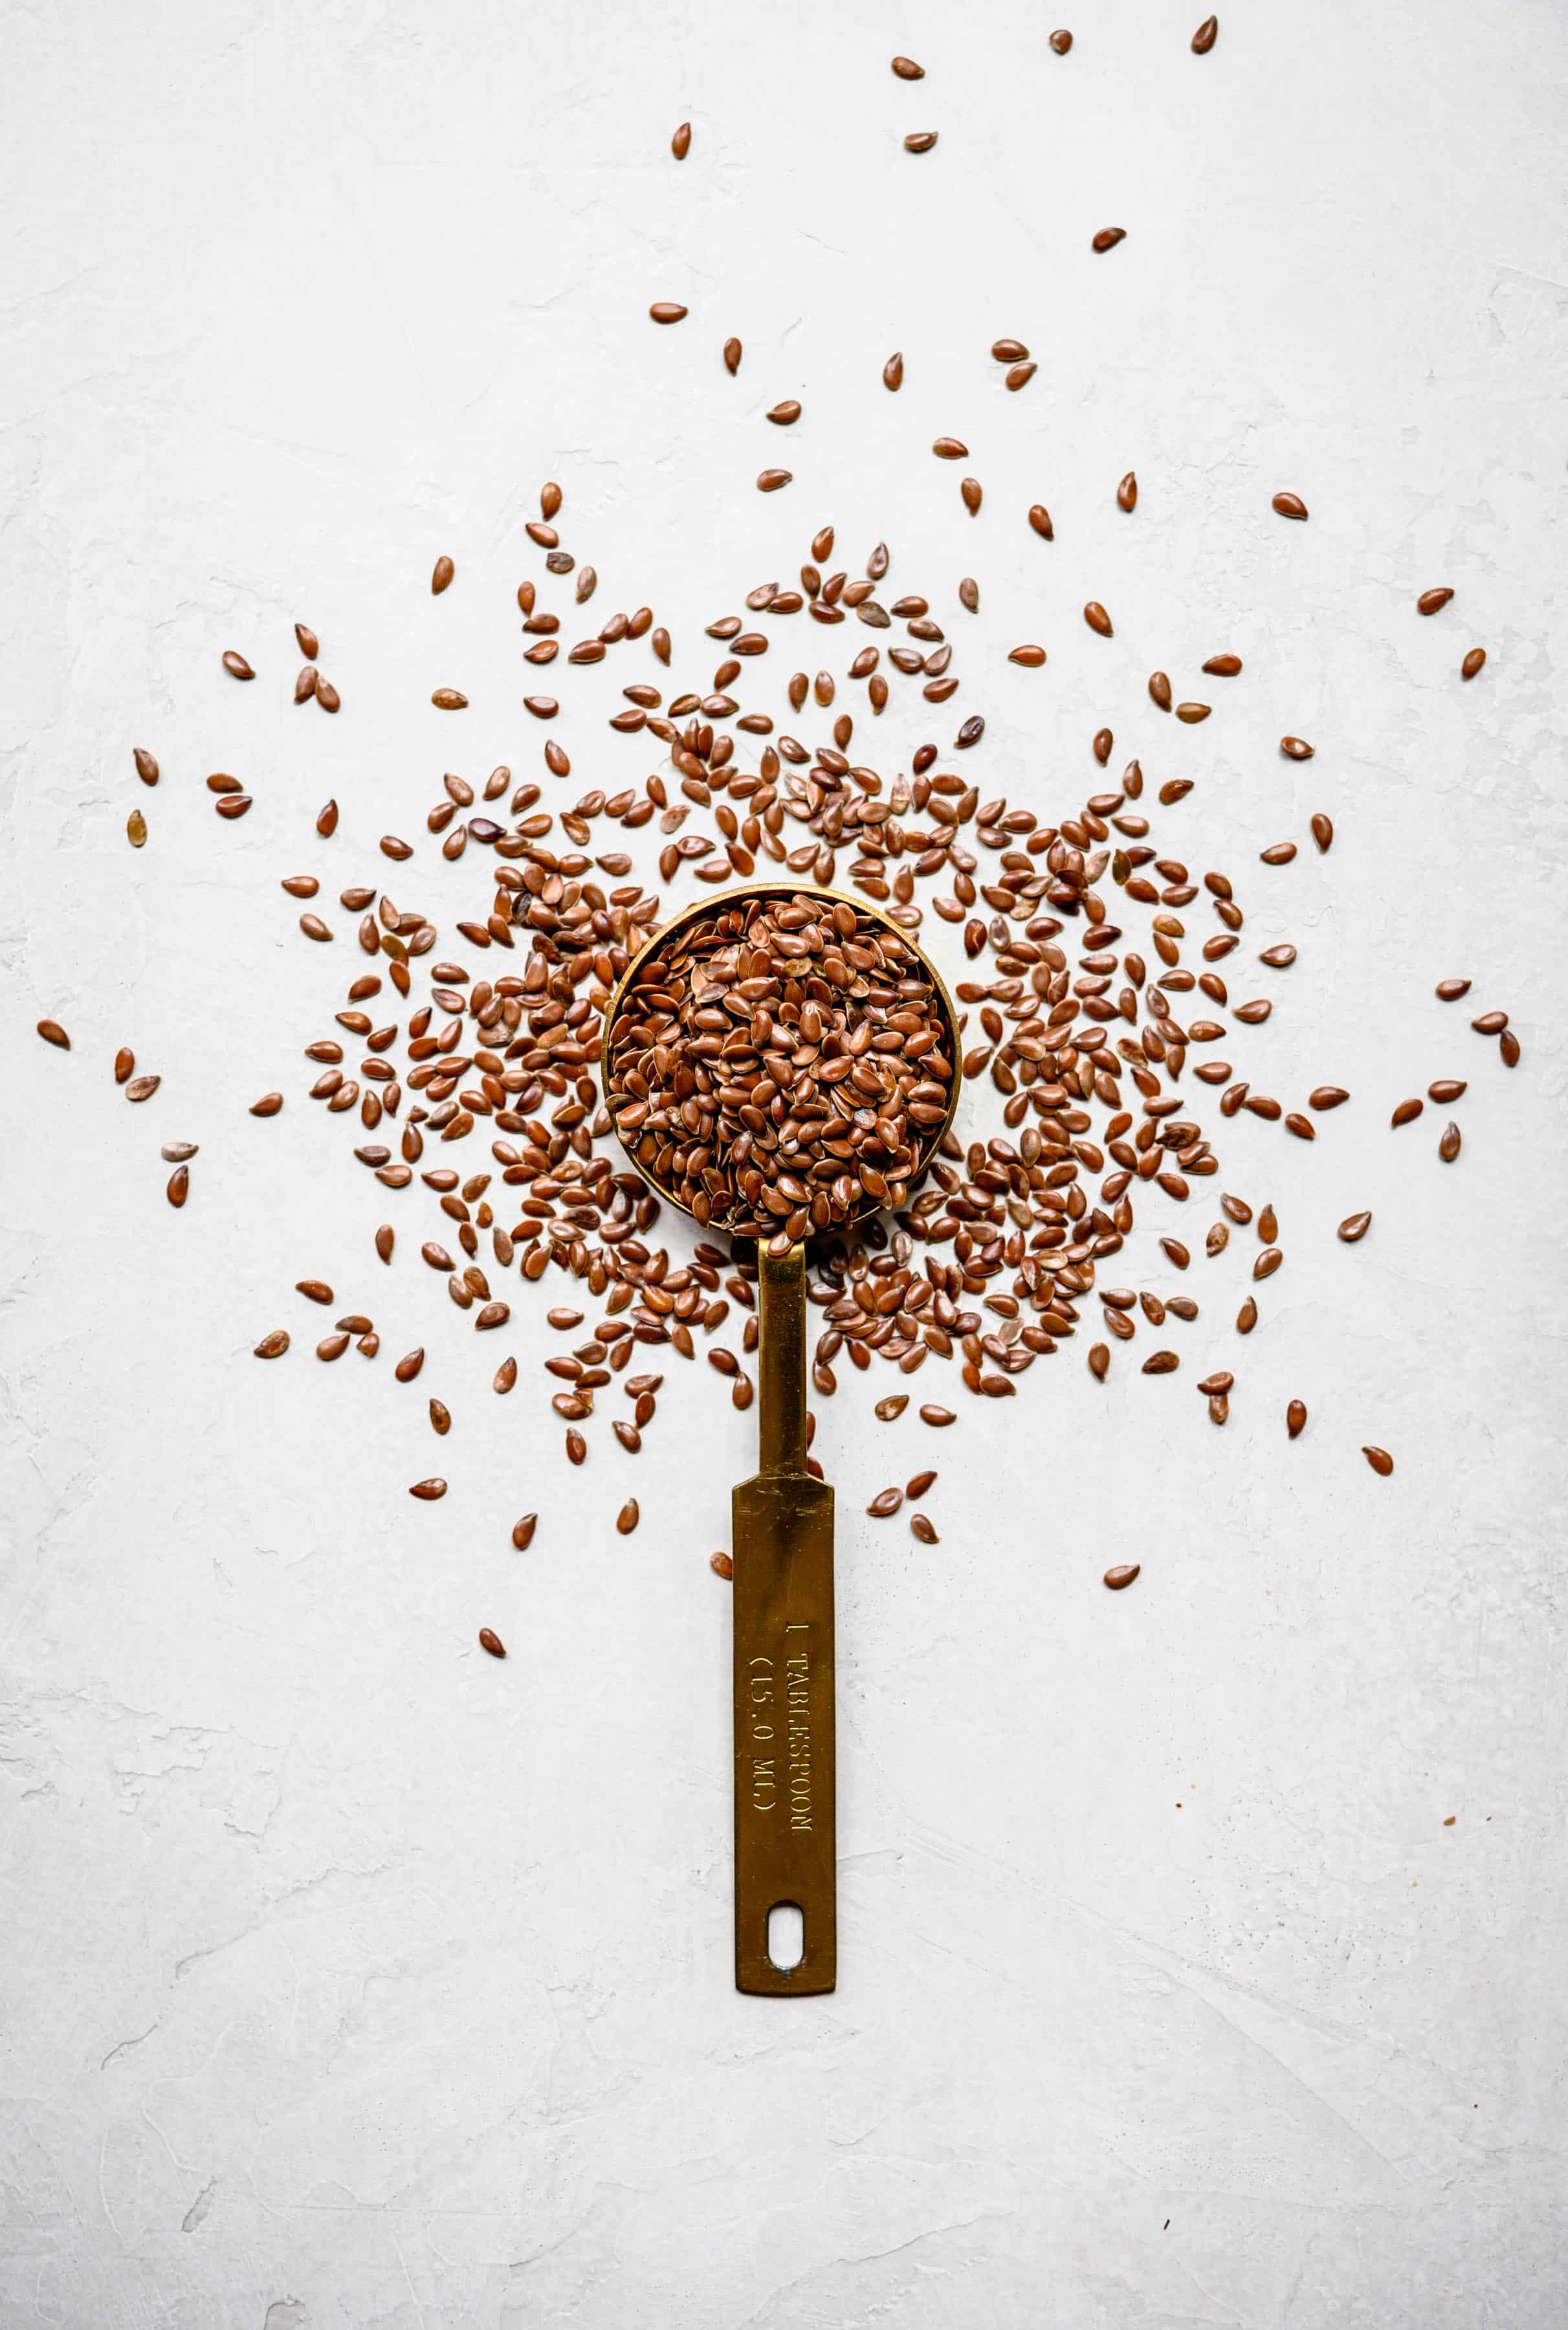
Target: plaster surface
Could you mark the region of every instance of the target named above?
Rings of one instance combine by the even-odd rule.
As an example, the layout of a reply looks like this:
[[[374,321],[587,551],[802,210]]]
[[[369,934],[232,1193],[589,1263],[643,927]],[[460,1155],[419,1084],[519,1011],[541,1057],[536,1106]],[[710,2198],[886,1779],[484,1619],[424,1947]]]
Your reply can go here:
[[[1047,49],[1048,16],[1013,0],[970,10],[332,0],[0,8],[0,2322],[72,2330],[1545,2330],[1563,2317],[1564,23],[1559,10],[1452,1],[1231,9],[1202,60],[1196,1],[1102,0]],[[443,769],[539,775],[542,734],[519,709],[522,537],[548,476],[570,546],[599,568],[597,611],[649,602],[705,686],[702,634],[821,526],[857,561],[879,537],[895,585],[940,599],[987,793],[1071,810],[1094,785],[1092,731],[1198,789],[1158,829],[1162,848],[1233,871],[1249,937],[1301,955],[1242,1056],[1268,1089],[1352,1087],[1309,1148],[1244,1115],[1185,1218],[1202,1312],[1180,1372],[1092,1383],[1080,1340],[957,1426],[879,1425],[848,1369],[817,1451],[838,1488],[840,1988],[808,2005],[730,1987],[725,1535],[752,1422],[704,1369],[670,1382],[645,1452],[571,1471],[540,1391],[547,1329],[521,1299],[520,1386],[458,1331],[417,1247],[435,1203],[386,1198],[303,1094],[301,1048],[352,975],[350,935],[311,948],[278,883],[379,881],[449,915],[473,910],[422,829]],[[567,801],[653,764],[603,725],[627,668],[563,676]],[[1248,1248],[1201,1260],[1221,1186],[1276,1203],[1288,1259],[1238,1359]],[[383,1354],[322,1368],[302,1275],[378,1318]],[[1388,1114],[1445,1074],[1469,1077],[1461,1160]],[[1184,730],[1153,710],[1154,668],[1244,657]],[[924,1458],[940,1471],[926,1549],[864,1508]],[[344,709],[289,702],[303,618]],[[1175,1292],[1150,1209],[1128,1253],[1131,1282]],[[1511,1076],[1471,1009],[1508,1008],[1525,1047]],[[941,431],[968,442],[986,503],[964,515]],[[1191,1387],[1220,1364],[1241,1378],[1222,1434]],[[128,1110],[109,1075],[117,1045],[164,1084]],[[1041,365],[1010,396],[986,351],[1025,339]],[[240,772],[257,802],[227,827],[202,780]],[[779,639],[767,677],[825,659],[818,634]],[[159,1141],[198,1141],[177,1215]],[[420,846],[405,868],[375,848],[386,830]],[[1342,1216],[1370,1206],[1372,1236],[1347,1248]]]

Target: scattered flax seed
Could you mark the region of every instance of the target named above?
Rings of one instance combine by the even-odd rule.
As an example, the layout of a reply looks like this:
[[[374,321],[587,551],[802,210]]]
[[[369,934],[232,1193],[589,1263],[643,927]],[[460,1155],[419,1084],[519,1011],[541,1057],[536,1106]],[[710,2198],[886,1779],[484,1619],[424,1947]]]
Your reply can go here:
[[[674,325],[685,318],[688,313],[687,308],[680,303],[672,301],[656,301],[652,303],[648,310],[650,317],[656,324],[664,326]]]
[[[742,345],[739,337],[730,336],[723,345],[723,357],[727,370],[732,377],[737,374],[742,355]]]
[[[66,1031],[60,1023],[51,1018],[44,1018],[36,1023],[36,1033],[49,1044],[65,1050],[71,1050],[71,1040]]]
[[[1478,675],[1487,662],[1487,652],[1483,648],[1476,647],[1468,651],[1464,657],[1460,668],[1461,678],[1468,681]]]
[[[231,649],[223,652],[222,659],[223,668],[238,680],[250,681],[255,677],[254,670],[244,657],[236,650]]]
[[[903,358],[902,353],[895,352],[884,364],[882,375],[884,387],[895,393],[902,387],[904,371]]]
[[[1044,540],[1053,540],[1053,527],[1048,507],[1037,503],[1029,507],[1028,521],[1033,530]]]
[[[1112,622],[1105,608],[1100,602],[1091,601],[1084,605],[1083,618],[1089,628],[1101,637],[1110,638],[1114,635]]]
[[[919,81],[924,77],[924,69],[914,61],[907,56],[896,55],[892,59],[892,71],[896,77],[908,81]]]
[[[1453,1162],[1459,1156],[1461,1146],[1461,1133],[1458,1123],[1450,1121],[1445,1128],[1440,1139],[1439,1152],[1441,1161]]]
[[[1310,829],[1320,854],[1327,854],[1330,848],[1334,838],[1334,829],[1331,819],[1324,812],[1313,812],[1310,820]]]
[[[901,1488],[892,1486],[878,1493],[865,1509],[869,1516],[879,1518],[889,1517],[899,1510],[903,1501],[904,1492]]]
[[[671,150],[675,159],[680,161],[685,158],[690,149],[692,136],[691,123],[684,122],[677,127],[671,138]]]
[[[1073,43],[1073,34],[1070,30],[1059,29],[1049,34],[1049,45],[1056,54],[1065,56],[1071,50]]]
[[[1455,594],[1451,587],[1437,586],[1422,592],[1416,601],[1418,612],[1423,616],[1430,616],[1439,611],[1451,601]]]
[[[1199,55],[1207,54],[1214,46],[1218,30],[1217,16],[1211,14],[1204,20],[1194,33],[1190,44],[1193,53]]]
[[[1362,1210],[1346,1217],[1338,1224],[1337,1236],[1344,1243],[1356,1243],[1365,1236],[1374,1218],[1370,1210]]]
[[[330,800],[318,814],[316,823],[316,831],[324,838],[329,838],[335,831],[338,820],[338,808],[335,800]]]
[[[319,655],[319,643],[317,636],[309,626],[297,621],[294,626],[295,636],[299,650],[309,661],[314,662]]]
[[[934,1546],[940,1542],[940,1536],[929,1516],[922,1513],[917,1513],[910,1517],[911,1534],[920,1542],[928,1546]]]
[[[283,1094],[275,1091],[264,1094],[250,1106],[249,1113],[255,1117],[265,1118],[273,1116],[279,1113],[284,1104]]]
[[[1133,1583],[1140,1574],[1141,1563],[1114,1565],[1103,1574],[1103,1585],[1113,1591],[1123,1590]]]
[[[1005,375],[1004,386],[1011,393],[1016,393],[1024,388],[1034,375],[1038,368],[1034,361],[1021,361],[1010,366]]]
[[[1129,514],[1136,509],[1138,499],[1138,485],[1135,473],[1130,470],[1123,476],[1117,488],[1116,497],[1119,507]]]
[[[124,1087],[126,1099],[133,1103],[141,1103],[151,1097],[158,1090],[162,1078],[156,1075],[145,1075],[131,1078]]]
[[[1372,1469],[1382,1477],[1389,1477],[1394,1469],[1393,1457],[1385,1450],[1375,1446],[1364,1444],[1362,1452]]]
[[[430,1501],[438,1500],[445,1495],[448,1484],[445,1480],[438,1476],[432,1476],[411,1485],[409,1493],[413,1497],[421,1501]]]
[[[146,786],[155,787],[159,780],[159,764],[152,753],[140,746],[134,748],[134,761],[137,776]]]
[[[764,493],[772,493],[789,485],[792,479],[792,473],[783,469],[773,468],[765,469],[759,474],[756,482],[758,490]]]
[[[1220,653],[1206,659],[1202,668],[1205,675],[1231,677],[1238,676],[1242,668],[1242,659],[1232,653]]]
[[[1091,249],[1098,253],[1102,253],[1115,247],[1126,237],[1126,230],[1119,227],[1100,229],[1091,239]]]
[[[802,406],[798,400],[784,400],[768,412],[766,418],[776,426],[791,426],[800,416]]]
[[[1304,739],[1291,735],[1285,735],[1280,739],[1280,750],[1284,756],[1294,761],[1305,761],[1314,757],[1315,748]]]
[[[1429,1084],[1427,1096],[1435,1103],[1444,1104],[1457,1101],[1468,1088],[1468,1080],[1443,1078],[1435,1080]]]
[[[161,1144],[160,1154],[164,1160],[172,1164],[184,1163],[199,1153],[199,1144],[177,1141]]]
[[[1101,1382],[1106,1380],[1110,1367],[1110,1354],[1109,1346],[1103,1343],[1097,1343],[1090,1347],[1087,1356],[1087,1361],[1090,1371]]]
[[[937,1404],[923,1404],[919,1411],[922,1420],[929,1425],[937,1428],[948,1426],[956,1421],[955,1413]]]
[[[455,576],[455,564],[449,556],[441,554],[436,560],[432,574],[431,584],[432,595],[439,595],[449,588]]]
[[[146,841],[148,829],[145,817],[139,809],[133,809],[127,819],[127,836],[132,847],[140,849]]]
[[[468,696],[458,690],[449,687],[440,687],[433,691],[430,699],[433,706],[443,710],[452,710],[467,708],[468,702]]]
[[[507,1655],[505,1645],[493,1629],[486,1626],[479,1630],[477,1638],[480,1645],[491,1657],[503,1661]]]
[[[922,131],[907,134],[903,141],[905,150],[913,154],[924,153],[933,148],[938,141],[938,133],[934,131]]]
[[[640,1515],[638,1503],[636,1499],[628,1499],[622,1506],[618,1515],[616,1526],[619,1534],[625,1536],[631,1534],[637,1528]]]
[[[1391,1116],[1391,1128],[1398,1129],[1412,1122],[1423,1113],[1424,1103],[1419,1098],[1409,1098],[1397,1104]]]
[[[178,1165],[167,1182],[165,1192],[169,1204],[176,1208],[183,1208],[186,1201],[189,1186],[189,1168],[183,1163]]]
[[[511,1534],[511,1540],[514,1548],[518,1550],[526,1550],[532,1542],[535,1532],[538,1514],[531,1512],[522,1517],[515,1523]]]
[[[1035,644],[1025,643],[1009,651],[1008,661],[1026,668],[1040,668],[1047,660],[1045,649]]]
[[[1438,982],[1434,991],[1440,999],[1449,1001],[1459,999],[1469,992],[1472,982],[1469,978],[1444,978]]]
[[[254,1348],[253,1355],[265,1359],[269,1359],[281,1356],[288,1350],[290,1339],[287,1331],[279,1329],[269,1331]]]
[[[444,1403],[432,1397],[429,1403],[430,1418],[433,1430],[439,1435],[444,1436],[449,1432],[451,1421],[450,1414]]]
[[[732,1580],[733,1576],[733,1564],[731,1555],[723,1551],[716,1551],[709,1557],[709,1568],[720,1579]]]
[[[1271,506],[1276,513],[1287,518],[1304,522],[1308,516],[1308,506],[1299,495],[1290,490],[1281,490],[1273,495]]]
[[[968,448],[962,440],[951,436],[939,436],[933,440],[931,450],[938,458],[945,459],[957,459],[968,457]]]
[[[1308,1411],[1305,1404],[1299,1399],[1292,1399],[1288,1405],[1286,1420],[1289,1438],[1292,1441],[1299,1435],[1308,1420]]]

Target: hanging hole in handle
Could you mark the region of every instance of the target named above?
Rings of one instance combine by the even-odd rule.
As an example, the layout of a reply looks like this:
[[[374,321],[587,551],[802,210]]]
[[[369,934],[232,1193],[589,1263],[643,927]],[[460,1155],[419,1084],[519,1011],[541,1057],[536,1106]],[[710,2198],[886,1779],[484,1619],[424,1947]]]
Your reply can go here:
[[[768,1915],[768,1955],[772,1965],[779,1971],[791,1972],[801,1963],[804,1954],[804,1916],[799,1905],[790,1902],[775,1904]]]

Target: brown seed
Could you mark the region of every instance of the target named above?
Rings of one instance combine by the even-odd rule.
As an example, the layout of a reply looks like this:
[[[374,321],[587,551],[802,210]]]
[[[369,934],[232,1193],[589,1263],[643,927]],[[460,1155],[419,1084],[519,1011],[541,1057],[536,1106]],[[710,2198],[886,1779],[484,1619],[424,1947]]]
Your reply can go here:
[[[1114,634],[1110,618],[1103,605],[1097,601],[1091,601],[1085,604],[1082,616],[1089,628],[1099,635],[1109,639]]]
[[[924,78],[924,69],[912,59],[902,55],[895,55],[892,61],[892,70],[895,76],[905,81],[913,81]]]
[[[224,669],[236,678],[242,681],[249,681],[255,677],[254,671],[245,658],[236,650],[230,649],[223,652],[222,660]]]
[[[265,1335],[254,1349],[254,1355],[265,1359],[272,1359],[280,1356],[288,1350],[290,1338],[286,1331],[280,1329],[270,1331]]]
[[[1430,616],[1439,611],[1450,601],[1454,595],[1453,589],[1443,586],[1437,586],[1422,592],[1416,601],[1418,612],[1424,616]]]
[[[920,1542],[929,1547],[940,1543],[940,1537],[929,1516],[923,1513],[917,1513],[911,1516],[910,1522],[912,1535]]]
[[[996,340],[991,344],[990,354],[994,360],[1005,364],[1012,364],[1028,357],[1029,350],[1024,343],[1014,338],[1003,337]]]
[[[956,1421],[955,1413],[937,1404],[925,1404],[919,1410],[921,1418],[928,1425],[939,1428],[949,1425]]]
[[[784,400],[768,412],[766,417],[770,421],[780,426],[792,425],[800,416],[802,407],[798,400]]]
[[[1394,1108],[1391,1119],[1391,1127],[1399,1128],[1412,1122],[1423,1113],[1423,1102],[1419,1098],[1411,1098],[1403,1101]]]
[[[870,1516],[880,1518],[888,1517],[898,1511],[903,1501],[905,1492],[895,1486],[887,1488],[874,1498],[865,1510]]]
[[[67,1032],[60,1023],[51,1018],[44,1018],[36,1023],[36,1033],[48,1043],[59,1048],[71,1050],[71,1041]]]
[[[1365,1236],[1371,1225],[1373,1217],[1370,1210],[1362,1210],[1346,1217],[1338,1224],[1337,1234],[1340,1240],[1346,1243],[1355,1243]]]
[[[199,1153],[199,1145],[186,1141],[170,1141],[161,1145],[160,1153],[165,1161],[172,1163],[183,1163]]]
[[[715,1575],[724,1580],[733,1579],[733,1564],[731,1555],[723,1551],[717,1551],[709,1556],[709,1567]]]
[[[1258,1215],[1256,1227],[1260,1241],[1265,1245],[1271,1245],[1276,1240],[1278,1233],[1278,1219],[1274,1209],[1271,1203],[1265,1205]]]
[[[1217,1370],[1203,1379],[1196,1387],[1201,1394],[1208,1397],[1223,1396],[1233,1388],[1234,1378],[1233,1373],[1229,1370]]]
[[[1207,1403],[1210,1420],[1217,1426],[1223,1426],[1228,1419],[1229,1403],[1227,1395],[1220,1394],[1210,1397]]]
[[[983,490],[978,481],[971,477],[966,477],[960,482],[960,493],[964,505],[971,516],[978,515],[983,497]],[[928,689],[926,694],[930,695],[931,691]]]
[[[573,1465],[581,1465],[586,1460],[588,1451],[585,1437],[574,1428],[570,1428],[565,1435],[565,1447],[568,1459]]]
[[[931,450],[939,459],[954,459],[968,458],[968,448],[956,437],[940,436],[933,440]]]
[[[1261,1281],[1275,1274],[1281,1267],[1284,1257],[1281,1250],[1276,1246],[1270,1246],[1257,1255],[1254,1261],[1252,1274],[1253,1281]]]
[[[650,317],[656,324],[666,326],[677,323],[685,318],[688,312],[686,307],[677,302],[663,300],[653,302],[648,311]]]
[[[1435,1080],[1428,1086],[1428,1097],[1436,1103],[1449,1103],[1459,1098],[1468,1087],[1467,1080],[1443,1078]]]
[[[1061,29],[1053,32],[1049,36],[1049,46],[1059,55],[1065,55],[1071,51],[1073,42],[1073,35],[1070,30]]]
[[[409,1494],[422,1501],[436,1501],[445,1495],[448,1482],[438,1476],[432,1476],[411,1485]]]
[[[445,710],[454,710],[467,707],[468,701],[466,696],[457,689],[448,687],[440,687],[432,692],[430,702],[437,707]]]
[[[630,1535],[637,1528],[639,1518],[639,1507],[637,1499],[629,1499],[624,1503],[618,1515],[616,1526],[618,1532],[623,1536]]]
[[[189,1168],[182,1162],[170,1177],[166,1186],[165,1193],[170,1205],[177,1208],[183,1208],[186,1201],[189,1185]]]
[[[313,913],[307,913],[299,917],[299,927],[305,935],[318,942],[327,942],[332,941],[334,934],[329,927],[321,917]]]
[[[1460,1153],[1461,1137],[1460,1130],[1457,1123],[1450,1121],[1445,1128],[1440,1139],[1439,1152],[1441,1161],[1453,1162]]]
[[[1439,999],[1447,1001],[1458,1000],[1469,992],[1471,985],[1469,978],[1444,978],[1437,983],[1435,992]]]
[[[144,846],[147,838],[148,829],[146,819],[139,809],[134,809],[129,814],[127,820],[127,836],[133,848],[139,848]]]
[[[1251,1333],[1256,1324],[1259,1313],[1255,1299],[1249,1294],[1244,1300],[1238,1312],[1236,1323],[1237,1331],[1243,1334]]]
[[[159,764],[152,753],[140,747],[135,747],[133,755],[137,773],[145,785],[151,787],[156,786],[159,780]]]
[[[1185,725],[1197,725],[1210,717],[1211,707],[1204,703],[1193,701],[1182,701],[1176,705],[1176,717]]]
[[[1124,1564],[1112,1565],[1103,1575],[1103,1584],[1112,1591],[1123,1590],[1133,1583],[1140,1573],[1141,1565],[1137,1563]]]
[[[1271,866],[1291,863],[1297,855],[1297,844],[1288,841],[1270,846],[1260,853],[1262,863]]]
[[[1011,365],[1006,374],[1004,384],[1009,392],[1017,393],[1034,376],[1038,367],[1034,361],[1023,361]]]
[[[938,133],[934,131],[922,131],[907,134],[903,141],[905,150],[916,154],[926,152],[933,148],[938,140]]]
[[[1293,1441],[1305,1427],[1308,1418],[1308,1411],[1304,1403],[1298,1399],[1293,1399],[1288,1404],[1286,1419],[1289,1438]]]
[[[742,355],[742,345],[739,338],[732,336],[725,341],[723,353],[725,367],[732,377],[737,374]]]
[[[338,820],[338,810],[335,800],[328,801],[318,814],[316,823],[316,829],[319,836],[329,838],[335,830]]]
[[[1383,1477],[1388,1477],[1393,1471],[1393,1460],[1388,1453],[1380,1447],[1364,1444],[1362,1452],[1374,1471]]]
[[[1468,651],[1463,658],[1460,668],[1461,678],[1467,681],[1478,675],[1487,661],[1487,650],[1478,647]]]
[[[444,1436],[449,1432],[451,1420],[449,1412],[443,1402],[432,1397],[429,1403],[430,1419],[433,1429],[439,1435]]]
[[[1471,1026],[1474,1030],[1487,1036],[1500,1034],[1508,1025],[1508,1015],[1504,1011],[1494,1009],[1481,1014],[1472,1019]]]
[[[1202,668],[1206,675],[1232,677],[1239,675],[1242,668],[1242,659],[1232,653],[1221,653],[1207,658]]]
[[[1129,469],[1120,479],[1116,491],[1117,505],[1124,511],[1130,513],[1136,508],[1138,498],[1138,486],[1135,473]]]
[[[340,707],[341,698],[335,687],[324,677],[318,674],[314,690],[315,699],[322,711],[328,714],[335,714]]]
[[[879,1421],[893,1421],[907,1408],[909,1402],[908,1395],[893,1395],[878,1401],[875,1407],[874,1413]]]
[[[883,369],[883,384],[888,390],[895,392],[902,387],[904,369],[902,353],[895,352],[886,362]]]
[[[141,1103],[151,1097],[160,1086],[161,1077],[156,1075],[137,1076],[130,1079],[124,1087],[126,1099],[133,1103]]]
[[[758,489],[764,493],[775,492],[791,482],[792,473],[786,469],[774,468],[762,470],[758,476],[756,482]]]
[[[294,628],[297,642],[302,654],[313,664],[319,653],[319,643],[316,634],[306,624],[296,622]]]
[[[1217,17],[1212,14],[1203,21],[1193,34],[1190,45],[1193,52],[1199,55],[1206,54],[1213,49],[1217,36]]]
[[[1103,1343],[1097,1343],[1090,1347],[1087,1356],[1087,1361],[1091,1372],[1100,1381],[1106,1380],[1110,1366],[1110,1355],[1109,1346]]]
[[[255,1117],[270,1117],[279,1113],[284,1104],[283,1095],[278,1092],[271,1092],[262,1095],[258,1101],[250,1105],[249,1113]]]
[[[1053,526],[1048,509],[1043,505],[1037,503],[1029,507],[1028,521],[1033,530],[1043,538],[1048,541],[1053,540]]]
[[[338,1331],[319,1340],[316,1348],[316,1355],[322,1362],[332,1362],[340,1358],[348,1346],[351,1335],[346,1331]]]
[[[690,122],[682,122],[672,136],[671,144],[672,154],[677,161],[685,159],[690,148],[692,133]]]
[[[1305,761],[1314,756],[1315,748],[1303,739],[1291,735],[1285,735],[1280,739],[1280,750],[1284,756],[1296,761]]]
[[[1292,491],[1281,490],[1273,495],[1271,507],[1276,513],[1287,518],[1305,521],[1308,516],[1308,507],[1300,497]]]
[[[1521,1056],[1521,1047],[1518,1037],[1510,1029],[1506,1029],[1501,1035],[1499,1041],[1499,1053],[1504,1065],[1511,1068],[1517,1065]]]
[[[1351,1096],[1345,1088],[1330,1085],[1321,1085],[1314,1088],[1308,1097],[1310,1106],[1318,1112],[1327,1111],[1343,1104]]]
[[[491,1656],[503,1661],[507,1654],[504,1644],[498,1635],[486,1625],[479,1630],[477,1638],[481,1647]]]
[[[537,1514],[530,1511],[515,1523],[511,1534],[511,1540],[515,1549],[526,1550],[534,1537],[537,1521]]]
[[[1011,650],[1008,657],[1009,661],[1026,668],[1039,668],[1046,662],[1046,651],[1041,647],[1032,644],[1024,644]]]
[[[432,574],[431,590],[433,595],[439,595],[449,588],[455,576],[455,565],[450,557],[442,554],[436,560]]]
[[[1314,812],[1310,819],[1310,829],[1320,853],[1327,854],[1331,846],[1334,836],[1334,829],[1331,819],[1323,812]]]
[[[1125,239],[1126,230],[1117,227],[1101,229],[1091,238],[1091,249],[1098,253],[1102,253],[1113,248]]]
[[[928,1470],[917,1473],[906,1483],[904,1494],[912,1501],[915,1501],[923,1495],[934,1482],[938,1476],[936,1472]]]
[[[1176,1371],[1180,1367],[1179,1355],[1167,1350],[1155,1351],[1143,1364],[1141,1372],[1147,1375],[1161,1375]]]

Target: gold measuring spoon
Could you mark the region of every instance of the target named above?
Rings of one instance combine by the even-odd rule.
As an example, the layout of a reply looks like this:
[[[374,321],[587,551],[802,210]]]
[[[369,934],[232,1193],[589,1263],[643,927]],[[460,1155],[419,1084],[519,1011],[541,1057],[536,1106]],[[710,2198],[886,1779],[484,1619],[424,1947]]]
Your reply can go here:
[[[800,1997],[832,1991],[836,1975],[834,1583],[834,1491],[807,1470],[806,1250],[803,1241],[780,1253],[758,1244],[759,1471],[732,1492],[733,1604],[734,1937],[736,1988],[747,1994]],[[600,1075],[608,1104],[617,1019],[651,953],[667,949],[682,931],[756,900],[810,899],[843,905],[910,950],[929,979],[950,1065],[949,1099],[942,1122],[922,1133],[910,1185],[924,1171],[954,1119],[960,1079],[958,1016],[941,976],[904,929],[863,899],[790,880],[747,883],[690,905],[650,937],[629,963],[605,1011]],[[798,1964],[783,1969],[769,1955],[769,1925],[774,1909],[793,1906],[803,1918],[803,1950]],[[659,1197],[692,1215],[692,1207],[647,1170],[629,1147],[628,1159]],[[880,1209],[869,1200],[855,1221]]]

